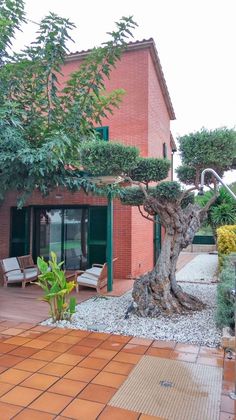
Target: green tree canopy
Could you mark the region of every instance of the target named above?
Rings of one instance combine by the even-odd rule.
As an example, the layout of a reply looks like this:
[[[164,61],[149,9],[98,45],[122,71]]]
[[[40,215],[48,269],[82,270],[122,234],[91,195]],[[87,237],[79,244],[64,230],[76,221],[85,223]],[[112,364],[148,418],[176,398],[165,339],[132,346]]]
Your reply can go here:
[[[39,26],[36,39],[17,55],[10,49],[15,32],[25,20],[23,0],[2,0],[0,8],[0,49],[0,59],[2,64],[0,68],[0,171],[1,175],[0,198],[3,198],[6,191],[16,189],[23,194],[21,201],[36,188],[44,195],[59,184],[73,190],[80,187],[93,188],[86,178],[76,168],[80,167],[78,147],[85,140],[98,138],[94,126],[101,124],[101,118],[108,116],[120,103],[125,92],[120,88],[109,93],[105,91],[105,82],[119,59],[136,24],[131,17],[124,17],[116,23],[116,27],[109,35],[109,40],[100,47],[94,48],[87,56],[78,69],[70,75],[63,85],[59,83],[68,51],[67,44],[71,38],[70,34],[75,25],[69,20],[51,13],[42,20]]]

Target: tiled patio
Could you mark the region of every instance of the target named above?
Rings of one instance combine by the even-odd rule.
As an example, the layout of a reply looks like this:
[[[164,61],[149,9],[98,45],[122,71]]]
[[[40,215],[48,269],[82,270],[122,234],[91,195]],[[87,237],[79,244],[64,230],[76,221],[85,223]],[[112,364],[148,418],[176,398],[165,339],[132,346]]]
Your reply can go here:
[[[108,420],[150,420],[159,418],[139,413],[112,407],[107,404],[112,397],[144,354],[158,357],[208,365],[224,367],[220,420],[234,420],[234,402],[228,396],[229,390],[233,389],[234,372],[233,361],[225,358],[222,350],[201,347],[172,342],[143,339],[77,330],[52,328],[28,323],[18,323],[7,321],[0,321],[0,420],[11,419],[40,419],[47,420],[51,419]]]

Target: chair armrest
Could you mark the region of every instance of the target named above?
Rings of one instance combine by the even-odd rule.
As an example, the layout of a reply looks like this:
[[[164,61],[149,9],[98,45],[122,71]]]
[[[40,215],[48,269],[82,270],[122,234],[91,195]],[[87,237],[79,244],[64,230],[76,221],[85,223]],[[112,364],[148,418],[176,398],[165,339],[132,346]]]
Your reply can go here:
[[[86,271],[81,270],[77,270],[76,272],[75,270],[75,277],[76,277],[84,273]]]
[[[91,266],[93,267],[97,267],[101,268],[105,265],[103,264],[96,264],[96,263]]]
[[[34,268],[38,268],[39,267],[35,264],[33,265],[26,266],[22,269]]]
[[[24,270],[20,268],[18,268],[9,270],[3,272],[3,274],[7,274],[11,272],[18,271],[19,271],[24,274]]]

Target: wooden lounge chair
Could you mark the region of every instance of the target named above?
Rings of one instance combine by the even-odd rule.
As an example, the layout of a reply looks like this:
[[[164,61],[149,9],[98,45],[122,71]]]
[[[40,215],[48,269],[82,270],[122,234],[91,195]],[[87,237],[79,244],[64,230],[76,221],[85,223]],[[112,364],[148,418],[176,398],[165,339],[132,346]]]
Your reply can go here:
[[[1,270],[3,275],[4,287],[6,287],[10,283],[14,283],[21,282],[22,284],[22,288],[24,288],[26,283],[37,279],[38,275],[38,270],[36,266],[32,266],[25,268],[21,268],[21,267],[17,258],[15,257],[10,257],[12,258],[7,258],[0,261]]]
[[[98,294],[102,288],[107,285],[107,263],[102,264],[93,264],[91,268],[84,271],[77,271],[75,276],[76,280],[76,290],[78,293],[79,289],[79,286],[85,286],[93,288],[96,288]],[[112,262],[114,265],[114,263],[117,259],[118,258],[114,258]]]

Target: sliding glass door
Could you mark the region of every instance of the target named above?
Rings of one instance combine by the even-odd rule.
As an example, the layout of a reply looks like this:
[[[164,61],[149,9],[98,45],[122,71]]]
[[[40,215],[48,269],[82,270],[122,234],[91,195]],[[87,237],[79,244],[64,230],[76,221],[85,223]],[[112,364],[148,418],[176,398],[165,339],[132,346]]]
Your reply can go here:
[[[88,256],[87,245],[88,219],[88,209],[84,208],[42,208],[36,209],[35,216],[35,231],[36,245],[35,254],[44,257],[47,261],[51,251],[56,252],[59,261],[64,261],[64,268],[70,270],[86,268]]]

